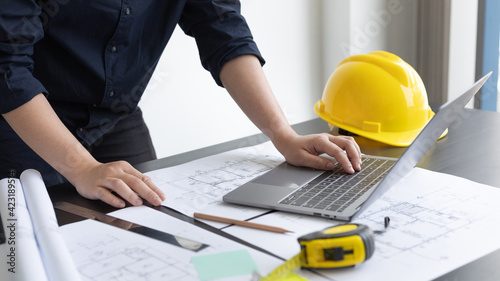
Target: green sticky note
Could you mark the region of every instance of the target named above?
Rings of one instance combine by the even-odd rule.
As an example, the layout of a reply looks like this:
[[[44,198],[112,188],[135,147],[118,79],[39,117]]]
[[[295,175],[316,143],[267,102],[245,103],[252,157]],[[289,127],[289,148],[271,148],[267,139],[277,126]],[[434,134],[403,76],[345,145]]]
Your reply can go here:
[[[229,277],[252,274],[253,270],[257,270],[257,266],[247,250],[238,250],[229,252],[198,256],[194,256],[191,260],[194,265],[200,279],[204,281],[212,280]]]

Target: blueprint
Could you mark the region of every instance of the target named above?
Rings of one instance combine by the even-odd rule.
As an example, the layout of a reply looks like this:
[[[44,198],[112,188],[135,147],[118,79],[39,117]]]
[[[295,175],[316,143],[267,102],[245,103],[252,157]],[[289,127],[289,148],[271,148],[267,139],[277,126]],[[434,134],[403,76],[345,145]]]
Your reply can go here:
[[[171,249],[165,245],[153,245],[147,241],[134,240],[135,235],[110,226],[104,226],[92,221],[79,222],[79,227],[90,229],[99,227],[101,231],[87,234],[85,238],[81,237],[79,241],[73,240],[69,240],[71,253],[77,265],[83,280],[172,280],[185,280],[196,279],[196,272],[187,268],[184,264],[182,258],[170,255]]]
[[[235,188],[267,171],[281,163],[284,159],[273,146],[270,141],[260,145],[238,149],[198,160],[174,167],[156,170],[145,174],[151,177],[155,184],[163,190],[168,198],[162,204],[190,216],[195,212],[199,212],[222,216],[231,213],[233,219],[246,219],[265,212],[265,210],[226,204],[222,202],[222,196]]]
[[[500,214],[500,189],[480,184],[458,177],[416,168],[363,214],[353,222],[368,225],[373,230],[382,230],[384,217],[389,216],[391,220],[390,225],[386,232],[375,236],[376,249],[374,255],[367,261],[352,268],[339,270],[321,271],[321,273],[336,280],[401,280],[401,276],[412,276],[412,280],[428,280],[436,278],[458,267],[500,248],[500,228],[497,224]],[[295,232],[284,236],[245,230],[232,226],[223,230],[229,233],[268,250],[288,260],[300,250],[296,237],[340,223],[336,221],[279,212],[275,212],[251,221],[266,224],[276,224]]]
[[[416,280],[427,280],[435,278],[491,252],[500,248],[500,228],[496,224],[500,211],[500,189],[476,183],[463,178],[435,172],[419,168],[415,168],[380,199],[363,212],[354,222],[365,224],[374,230],[382,229],[384,217],[389,216],[392,222],[386,232],[375,236],[376,248],[374,255],[367,261],[352,268],[337,270],[324,270],[320,273],[336,280],[400,280],[402,276],[412,276]],[[225,227],[224,231],[269,251],[285,259],[291,258],[301,250],[296,240],[299,236],[341,223],[326,219],[280,212],[268,213],[264,210],[226,204],[222,203],[222,196],[247,181],[278,165],[283,159],[269,142],[258,146],[239,149],[194,161],[180,166],[155,171],[148,173],[167,195],[167,199],[163,204],[191,216],[195,211],[238,219],[248,219],[258,215],[252,222],[277,226],[293,231],[293,233],[279,234],[235,226]]]
[[[182,237],[189,239],[202,241],[210,246],[196,253],[182,248],[92,220],[87,220],[62,226],[60,231],[83,280],[88,281],[128,280],[135,281],[149,281],[174,280],[178,281],[199,280],[250,280],[254,270],[262,275],[267,274],[282,263],[281,260],[238,243],[148,207],[141,206],[122,209],[112,213],[110,215]],[[224,276],[220,278],[208,279],[200,273],[203,268],[194,262],[195,258],[218,259],[220,268],[209,268],[211,274],[232,272],[233,276]],[[240,271],[235,273],[225,263],[239,261],[246,264],[251,263],[255,265],[255,269],[246,272]],[[299,272],[310,280],[326,280],[309,272]],[[229,254],[232,261],[220,259],[220,255]]]

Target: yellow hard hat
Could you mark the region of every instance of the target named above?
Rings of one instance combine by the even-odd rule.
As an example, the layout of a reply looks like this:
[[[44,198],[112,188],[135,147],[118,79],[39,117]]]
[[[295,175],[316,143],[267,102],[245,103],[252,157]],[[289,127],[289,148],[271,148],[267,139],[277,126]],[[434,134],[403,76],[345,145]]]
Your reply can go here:
[[[329,79],[324,90],[322,98],[314,105],[314,110],[322,119],[335,126],[361,136],[394,146],[406,146],[410,145],[427,123],[434,115],[428,104],[427,94],[423,83],[417,72],[408,64],[396,55],[383,51],[377,51],[362,55],[354,55],[343,60],[337,67]],[[447,131],[440,136],[443,137]]]

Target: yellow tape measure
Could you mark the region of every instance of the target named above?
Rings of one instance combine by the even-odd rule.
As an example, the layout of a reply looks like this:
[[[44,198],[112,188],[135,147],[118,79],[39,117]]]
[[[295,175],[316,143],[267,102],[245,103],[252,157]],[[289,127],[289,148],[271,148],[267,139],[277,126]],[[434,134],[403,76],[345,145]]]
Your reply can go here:
[[[287,261],[261,280],[266,281],[278,280],[286,276],[299,267],[319,269],[324,268],[334,268],[351,267],[368,259],[373,255],[375,248],[374,233],[368,226],[360,224],[344,224],[328,228],[299,237],[298,241],[301,246],[301,252]],[[385,229],[389,224],[389,218],[385,217]],[[383,231],[375,231],[378,233]]]

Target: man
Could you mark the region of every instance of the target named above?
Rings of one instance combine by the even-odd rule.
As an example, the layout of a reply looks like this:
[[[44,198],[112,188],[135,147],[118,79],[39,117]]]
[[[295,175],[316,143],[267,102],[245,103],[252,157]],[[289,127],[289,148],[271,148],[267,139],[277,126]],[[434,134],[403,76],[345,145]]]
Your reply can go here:
[[[335,163],[317,155],[326,153],[336,158],[348,173],[360,170],[361,160],[359,148],[353,139],[326,134],[299,136],[290,127],[277,103],[261,68],[264,61],[240,12],[239,1],[199,1],[185,0],[173,1],[143,0],[139,1],[25,0],[0,0],[0,114],[0,178],[5,177],[9,169],[23,170],[32,167],[40,171],[48,186],[68,180],[85,198],[99,199],[115,207],[125,207],[125,200],[134,205],[141,205],[144,199],[157,206],[165,199],[165,194],[146,176],[130,165],[154,159],[155,155],[147,128],[137,105],[164,48],[177,24],[189,35],[196,39],[202,64],[212,75],[217,84],[224,87],[254,124],[266,134],[290,164],[332,170]]]

